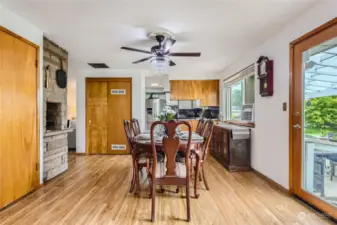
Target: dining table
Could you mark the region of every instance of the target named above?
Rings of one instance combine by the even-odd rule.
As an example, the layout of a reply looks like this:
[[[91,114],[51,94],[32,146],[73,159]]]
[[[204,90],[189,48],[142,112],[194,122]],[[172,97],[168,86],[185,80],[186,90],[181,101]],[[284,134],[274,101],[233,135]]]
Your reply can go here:
[[[138,135],[133,138],[134,148],[135,146],[135,155],[144,154],[148,157],[152,157],[152,151],[151,136],[150,131],[147,130],[142,132]],[[178,131],[177,135],[180,141],[177,154],[178,159],[180,156],[182,159],[185,157],[184,153],[187,147],[188,141],[188,131]],[[163,137],[165,136],[165,132],[158,131],[154,133],[156,149],[157,149],[157,156],[159,161],[164,160],[164,155],[162,145],[163,147]],[[192,131],[191,144],[190,149],[196,148],[201,145],[204,141],[204,137]],[[136,182],[136,190],[135,195],[140,197],[140,188],[139,179],[137,178],[138,182]]]
[[[151,137],[150,131],[146,130],[140,134],[134,137],[134,142],[136,146],[136,149],[142,149],[143,152],[152,152]],[[177,132],[177,136],[178,136],[180,141],[179,146],[179,150],[182,151],[187,148],[188,140],[188,131],[180,131],[182,132]],[[194,146],[202,144],[204,141],[204,137],[194,132],[192,132],[191,143],[191,148],[195,147]],[[154,135],[155,141],[155,145],[160,148],[163,144],[162,140],[166,133],[162,132],[155,132]]]

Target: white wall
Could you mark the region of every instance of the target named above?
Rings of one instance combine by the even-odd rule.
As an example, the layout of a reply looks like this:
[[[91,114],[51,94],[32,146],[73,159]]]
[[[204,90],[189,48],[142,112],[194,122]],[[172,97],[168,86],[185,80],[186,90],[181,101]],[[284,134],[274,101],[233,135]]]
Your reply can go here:
[[[43,90],[43,70],[42,66],[43,58],[43,32],[36,27],[35,26],[11,11],[0,4],[0,26],[4,27],[18,35],[32,42],[40,47],[40,85],[39,91],[40,117],[41,121],[40,122],[40,161],[41,165],[43,164],[43,106],[43,91],[40,90]],[[40,183],[43,183],[43,166],[40,167]]]
[[[68,119],[76,118],[76,79],[74,78],[70,78],[70,74],[68,74],[68,78],[67,93],[67,115]]]
[[[262,45],[246,53],[234,63],[223,71],[222,78],[225,78],[253,63],[256,62],[259,56],[263,55],[267,56],[274,61],[274,96],[261,98],[256,87],[256,108],[255,112],[256,128],[253,129],[252,136],[252,167],[263,174],[272,179],[286,188],[289,188],[289,138],[288,123],[289,119],[288,112],[282,111],[282,103],[285,102],[289,103],[289,43],[299,37],[307,33],[317,27],[327,22],[337,16],[337,1],[318,1],[320,2],[302,14],[296,19],[292,21],[281,31]]]
[[[102,69],[103,70],[87,71],[81,71],[77,77],[76,87],[77,91],[77,108],[76,127],[77,125],[76,134],[76,151],[82,153],[86,151],[86,142],[85,123],[86,118],[85,107],[86,103],[85,78],[88,77],[97,77],[101,78],[106,77],[128,77],[132,78],[132,117],[139,119],[141,129],[144,129],[145,125],[145,76],[140,72],[132,72],[120,70]]]

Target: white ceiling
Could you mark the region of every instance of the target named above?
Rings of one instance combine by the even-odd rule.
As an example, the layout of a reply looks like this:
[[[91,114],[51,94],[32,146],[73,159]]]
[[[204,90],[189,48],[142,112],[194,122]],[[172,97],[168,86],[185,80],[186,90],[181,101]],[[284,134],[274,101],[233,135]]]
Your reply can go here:
[[[177,65],[169,69],[169,75],[173,78],[194,77],[198,78],[216,75],[236,59],[247,51],[263,42],[278,31],[294,17],[313,4],[316,0],[178,0],[164,1],[147,0],[143,1],[139,0],[0,0],[0,2],[44,31],[46,36],[69,51],[72,66],[78,69],[90,69],[85,63],[92,62],[105,62],[111,69],[142,70],[149,74],[153,73],[149,62],[136,65],[130,63],[147,56],[145,54],[120,50],[120,46],[126,46],[140,48],[147,50],[157,43],[146,38],[147,32],[166,31],[170,32],[177,41],[171,52],[201,51],[201,58],[188,58],[176,57],[172,58]]]

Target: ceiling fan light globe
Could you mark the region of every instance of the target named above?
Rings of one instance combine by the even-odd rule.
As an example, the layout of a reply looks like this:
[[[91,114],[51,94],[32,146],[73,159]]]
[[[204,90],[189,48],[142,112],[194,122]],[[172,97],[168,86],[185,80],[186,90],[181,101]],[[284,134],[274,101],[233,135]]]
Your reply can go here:
[[[168,70],[170,60],[169,57],[165,56],[155,56],[150,59],[150,63],[155,70],[159,73],[162,74],[166,74]]]

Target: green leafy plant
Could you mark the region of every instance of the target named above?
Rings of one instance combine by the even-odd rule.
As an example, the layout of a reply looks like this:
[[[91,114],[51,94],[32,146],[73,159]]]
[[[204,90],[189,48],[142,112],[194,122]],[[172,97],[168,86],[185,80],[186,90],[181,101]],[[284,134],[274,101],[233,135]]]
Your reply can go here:
[[[308,129],[316,131],[312,133],[320,134],[322,136],[326,136],[330,132],[337,132],[337,96],[328,96],[324,97],[319,97],[310,99],[305,101],[305,120],[306,128],[310,128]]]
[[[175,117],[176,113],[175,111],[170,108],[172,107],[166,106],[162,111],[158,117],[159,120],[162,121],[168,121],[173,120],[177,117],[176,116]]]

